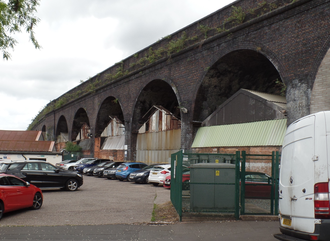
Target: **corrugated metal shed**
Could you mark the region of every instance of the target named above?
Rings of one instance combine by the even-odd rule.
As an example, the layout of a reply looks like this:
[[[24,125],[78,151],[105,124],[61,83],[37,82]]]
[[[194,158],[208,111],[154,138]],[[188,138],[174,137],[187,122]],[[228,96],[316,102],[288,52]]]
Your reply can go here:
[[[287,119],[281,119],[279,120],[273,120],[256,122],[248,123],[227,125],[215,126],[203,127],[199,128],[191,148],[211,147],[248,146],[281,146],[282,144],[285,133],[287,127],[286,122],[287,124]]]
[[[104,150],[124,150],[125,144],[125,136],[123,135],[119,136],[113,136],[107,137],[101,149]]]
[[[282,96],[265,93],[243,89],[241,89],[228,99],[222,104],[207,118],[203,121],[202,126],[209,126],[224,125],[242,123],[253,122],[286,118],[286,98]]]

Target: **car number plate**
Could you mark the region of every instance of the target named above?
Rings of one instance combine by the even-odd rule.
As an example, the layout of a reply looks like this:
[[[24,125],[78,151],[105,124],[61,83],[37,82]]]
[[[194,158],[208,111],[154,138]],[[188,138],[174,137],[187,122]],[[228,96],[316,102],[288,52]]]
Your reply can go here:
[[[155,172],[151,173],[154,175],[157,175],[157,173]]]
[[[287,226],[291,226],[291,219],[289,219],[283,218],[283,224]]]
[[[116,171],[121,172],[121,170],[118,170]]]

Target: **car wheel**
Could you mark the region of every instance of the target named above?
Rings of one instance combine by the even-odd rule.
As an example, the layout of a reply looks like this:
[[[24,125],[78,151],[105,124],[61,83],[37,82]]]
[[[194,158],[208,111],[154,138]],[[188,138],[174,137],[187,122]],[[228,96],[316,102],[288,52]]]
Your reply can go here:
[[[76,191],[78,188],[78,183],[76,179],[69,179],[66,184],[66,190],[71,191]]]
[[[4,212],[4,206],[2,202],[0,202],[0,221],[2,217]]]
[[[42,196],[38,191],[34,196],[32,209],[36,210],[41,208],[43,202],[42,197]]]
[[[160,184],[156,183],[152,183],[154,186],[158,186]]]
[[[70,171],[74,171],[74,167],[69,167],[68,171],[69,170]]]

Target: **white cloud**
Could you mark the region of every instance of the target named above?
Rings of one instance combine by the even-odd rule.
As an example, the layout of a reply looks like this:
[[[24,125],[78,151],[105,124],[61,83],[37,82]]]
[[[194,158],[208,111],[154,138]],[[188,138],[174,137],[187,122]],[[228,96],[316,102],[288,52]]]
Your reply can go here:
[[[108,68],[117,62],[164,37],[190,24],[232,2],[234,0],[206,0],[202,1],[194,0],[113,0],[109,1],[103,0],[48,0],[40,2],[37,15],[41,19],[36,30],[36,38],[42,46],[42,50],[36,50],[28,39],[28,35],[24,33],[15,36],[19,42],[12,54],[12,59],[8,61],[0,60],[1,75],[0,80],[0,110],[2,114],[0,120],[0,129],[25,130],[31,121],[48,102],[58,97],[87,79]]]

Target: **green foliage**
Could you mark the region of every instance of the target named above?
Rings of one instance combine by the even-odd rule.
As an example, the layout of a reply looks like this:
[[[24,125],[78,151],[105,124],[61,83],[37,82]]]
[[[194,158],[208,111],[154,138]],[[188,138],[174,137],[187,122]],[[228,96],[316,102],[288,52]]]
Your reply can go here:
[[[242,8],[243,7],[238,7],[232,6],[232,10],[231,15],[227,20],[227,22],[234,21],[238,23],[243,23],[244,20],[246,15]]]
[[[72,142],[67,142],[65,146],[65,150],[69,152],[82,152],[82,147],[79,147],[81,146],[75,144]]]
[[[204,25],[198,25],[197,29],[201,31],[204,35],[205,40],[207,37],[207,32],[211,30],[213,28],[208,27],[210,26]]]
[[[39,50],[40,46],[35,37],[34,32],[35,27],[40,20],[34,15],[37,11],[36,8],[39,4],[39,0],[7,0],[9,1],[0,0],[0,49],[5,60],[10,59],[10,53],[7,51],[14,48],[18,41],[12,36],[16,33],[21,32],[21,29],[24,29],[29,35],[29,37],[35,47]]]
[[[280,93],[281,96],[285,96],[286,95],[286,91],[287,87],[286,87],[285,83],[277,79],[275,80],[275,84],[281,88]]]
[[[179,39],[175,40],[171,40],[167,46],[167,53],[169,56],[173,53],[176,53],[180,51],[184,48],[186,40],[187,40],[187,35],[185,31],[184,31]]]

